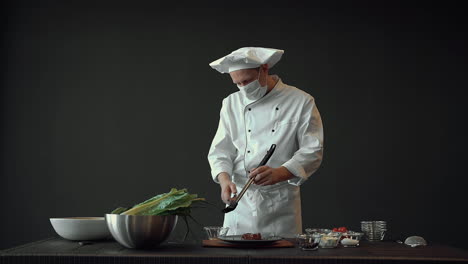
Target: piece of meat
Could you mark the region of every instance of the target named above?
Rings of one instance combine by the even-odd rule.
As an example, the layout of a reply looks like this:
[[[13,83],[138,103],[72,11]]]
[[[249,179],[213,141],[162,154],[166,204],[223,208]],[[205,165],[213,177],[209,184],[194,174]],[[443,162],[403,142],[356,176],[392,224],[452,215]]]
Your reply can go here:
[[[262,238],[261,239],[261,234],[259,233],[246,233],[242,235],[242,239],[245,240],[261,240]]]

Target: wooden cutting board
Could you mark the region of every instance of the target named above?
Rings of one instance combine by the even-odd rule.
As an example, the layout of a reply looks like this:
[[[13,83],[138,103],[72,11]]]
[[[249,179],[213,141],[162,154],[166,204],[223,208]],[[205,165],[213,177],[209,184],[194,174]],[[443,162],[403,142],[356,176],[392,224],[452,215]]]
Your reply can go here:
[[[225,242],[221,240],[203,240],[201,244],[205,247],[217,247],[238,248],[273,248],[290,247],[294,247],[294,245],[292,242],[283,239],[270,244],[259,245],[249,244],[237,244]]]

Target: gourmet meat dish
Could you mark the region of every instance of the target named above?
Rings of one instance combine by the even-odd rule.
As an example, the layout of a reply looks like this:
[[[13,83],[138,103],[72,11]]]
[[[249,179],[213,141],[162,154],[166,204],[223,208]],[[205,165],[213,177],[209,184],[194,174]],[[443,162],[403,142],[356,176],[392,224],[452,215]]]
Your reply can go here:
[[[245,240],[261,240],[262,238],[260,233],[246,233],[242,235],[242,239]]]

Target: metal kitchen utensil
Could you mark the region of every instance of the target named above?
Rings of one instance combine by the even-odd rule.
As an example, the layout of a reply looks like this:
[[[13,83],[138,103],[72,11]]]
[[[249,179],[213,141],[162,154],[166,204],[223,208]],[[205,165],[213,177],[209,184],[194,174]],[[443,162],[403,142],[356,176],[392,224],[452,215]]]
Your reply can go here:
[[[127,248],[140,248],[155,247],[164,242],[170,235],[176,226],[178,217],[177,215],[167,215],[163,216],[155,215],[130,215],[106,214],[106,221],[108,229],[116,241]]]
[[[237,207],[238,203],[246,191],[252,183],[253,182],[255,177],[253,177],[249,179],[249,180],[246,184],[241,191],[239,195],[232,197],[234,198],[230,201],[229,205],[222,210],[223,213],[227,213],[232,211]],[[276,144],[272,144],[266,155],[264,157],[260,163],[257,167],[264,166],[268,161],[272,155],[275,150],[276,146]]]
[[[387,225],[386,221],[361,221],[361,229],[364,234],[365,234],[365,238],[369,241],[382,241],[387,231]]]

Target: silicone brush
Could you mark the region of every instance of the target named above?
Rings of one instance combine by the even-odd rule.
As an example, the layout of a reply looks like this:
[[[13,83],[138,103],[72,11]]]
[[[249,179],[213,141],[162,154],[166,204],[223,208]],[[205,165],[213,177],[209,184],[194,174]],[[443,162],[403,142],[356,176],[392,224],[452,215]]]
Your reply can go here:
[[[232,211],[237,207],[238,203],[246,191],[252,183],[253,182],[255,177],[253,177],[249,179],[249,180],[246,184],[241,191],[239,195],[235,195],[230,201],[229,205],[222,210],[223,213],[228,213]],[[257,168],[265,165],[268,161],[272,155],[275,150],[276,146],[276,144],[272,144],[266,155],[264,157],[260,163],[257,167]]]

